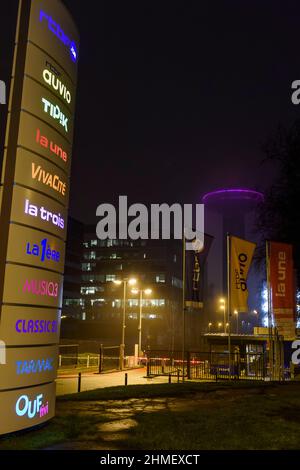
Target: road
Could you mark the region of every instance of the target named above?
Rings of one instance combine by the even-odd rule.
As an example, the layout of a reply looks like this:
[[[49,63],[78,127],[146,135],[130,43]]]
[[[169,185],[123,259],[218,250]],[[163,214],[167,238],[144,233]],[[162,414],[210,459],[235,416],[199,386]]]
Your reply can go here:
[[[101,388],[124,385],[125,383],[125,371],[128,375],[128,385],[148,384],[155,383],[167,383],[169,377],[156,377],[151,379],[146,377],[146,368],[141,368],[118,372],[113,372],[101,374],[101,375],[92,373],[82,374],[81,387],[81,391],[92,390],[97,388]],[[57,385],[57,395],[62,395],[66,394],[77,393],[78,379],[78,375],[67,375],[63,376],[59,376],[56,381]],[[173,378],[174,382],[177,379]]]

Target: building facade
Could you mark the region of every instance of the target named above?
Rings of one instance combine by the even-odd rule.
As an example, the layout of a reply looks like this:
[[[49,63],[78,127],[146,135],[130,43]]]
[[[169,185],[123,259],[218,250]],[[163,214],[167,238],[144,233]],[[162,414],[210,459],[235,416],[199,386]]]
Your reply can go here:
[[[151,295],[143,294],[142,307],[142,347],[145,349],[149,347],[167,349],[179,348],[181,343],[182,299],[182,259],[181,242],[177,240],[97,240],[95,225],[85,226],[82,241],[82,251],[78,245],[79,226],[74,223],[69,226],[69,239],[66,268],[62,330],[62,336],[94,338],[104,344],[117,345],[121,343],[124,296],[123,285],[117,285],[112,281],[133,278],[137,280],[136,289],[151,289]],[[138,325],[140,310],[140,301],[139,294],[132,293],[132,289],[128,285],[126,293],[126,341],[126,353],[131,354],[134,346],[138,341]],[[79,256],[81,257],[81,272],[77,271]]]
[[[64,277],[63,305],[62,316],[64,321],[65,318],[71,318],[78,319],[82,318],[82,312],[84,305],[81,294],[82,266],[83,249],[84,229],[84,224],[69,216],[68,221],[68,232],[66,246],[65,266]]]

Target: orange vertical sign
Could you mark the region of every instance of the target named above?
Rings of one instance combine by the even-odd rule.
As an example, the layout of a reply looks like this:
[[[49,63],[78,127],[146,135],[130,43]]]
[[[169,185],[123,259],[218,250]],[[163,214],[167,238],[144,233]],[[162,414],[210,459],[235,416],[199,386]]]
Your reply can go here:
[[[278,328],[280,333],[287,337],[294,337],[295,333],[294,308],[295,308],[294,285],[293,249],[292,245],[283,243],[274,242],[270,242],[269,256],[270,282],[272,305],[276,325]]]

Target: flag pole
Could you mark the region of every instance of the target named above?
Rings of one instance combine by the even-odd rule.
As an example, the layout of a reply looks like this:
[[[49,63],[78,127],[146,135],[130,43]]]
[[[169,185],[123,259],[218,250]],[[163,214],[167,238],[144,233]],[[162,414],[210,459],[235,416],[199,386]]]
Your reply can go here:
[[[182,253],[182,277],[183,281],[182,286],[182,336],[182,373],[183,375],[182,378],[183,383],[185,379],[184,375],[185,373],[185,319],[185,300],[186,278],[186,254],[185,235],[184,226],[183,228]]]
[[[268,325],[269,347],[269,353],[270,375],[270,380],[274,379],[273,378],[273,329],[272,325],[271,302],[271,298],[270,275],[270,248],[269,241],[266,241],[266,259],[267,281],[267,285],[268,307]]]
[[[230,271],[231,247],[231,238],[229,233],[227,233],[227,309],[228,331],[228,361],[229,369],[228,376],[230,381],[231,379],[231,308],[230,289],[231,283],[230,285],[231,280]]]

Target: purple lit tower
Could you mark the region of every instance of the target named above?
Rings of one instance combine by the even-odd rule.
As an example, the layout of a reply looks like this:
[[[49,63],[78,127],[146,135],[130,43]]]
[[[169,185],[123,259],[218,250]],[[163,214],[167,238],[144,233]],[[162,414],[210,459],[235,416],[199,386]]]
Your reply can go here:
[[[202,198],[202,202],[205,206],[206,216],[206,224],[209,217],[207,217],[207,212],[211,212],[219,214],[219,230],[214,234],[216,238],[218,238],[222,246],[222,257],[223,261],[222,265],[222,289],[224,294],[226,291],[227,273],[226,269],[226,234],[228,233],[243,238],[246,236],[246,222],[247,216],[257,208],[258,204],[262,203],[264,199],[264,195],[257,191],[244,188],[229,188],[227,189],[220,189],[205,194]],[[209,227],[210,233],[212,232],[212,228]]]

